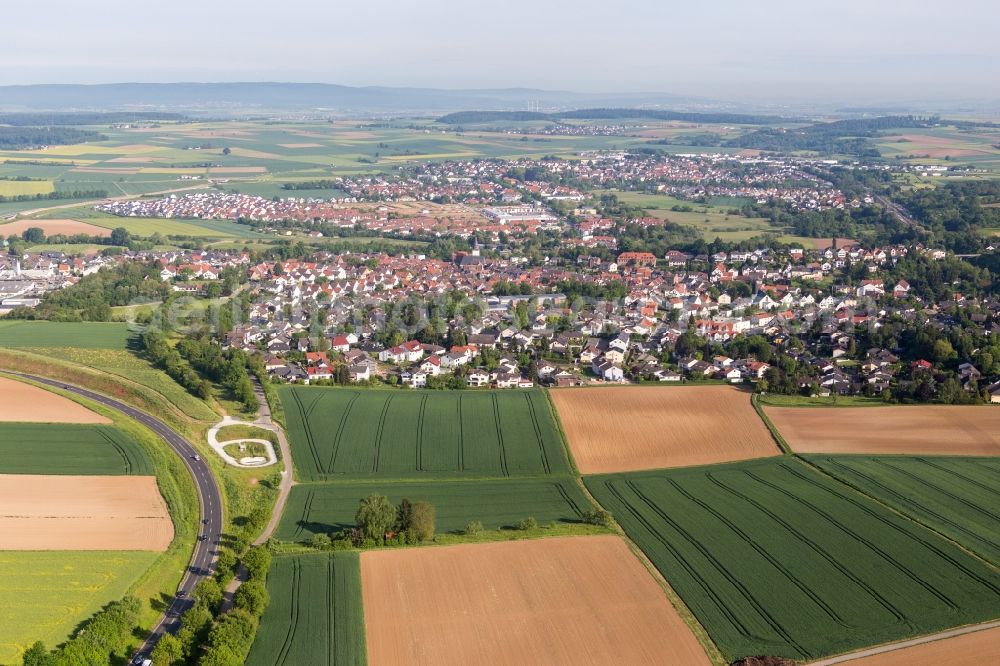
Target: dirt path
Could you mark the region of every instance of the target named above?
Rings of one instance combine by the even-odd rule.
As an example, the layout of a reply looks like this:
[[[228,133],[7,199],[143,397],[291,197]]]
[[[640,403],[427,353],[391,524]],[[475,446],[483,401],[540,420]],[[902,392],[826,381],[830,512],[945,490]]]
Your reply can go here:
[[[254,390],[260,406],[258,418],[255,423],[267,427],[277,434],[281,458],[284,464],[279,489],[279,493],[270,520],[254,544],[259,545],[264,543],[269,539],[276,529],[283,513],[292,485],[294,485],[292,456],[289,444],[284,430],[273,422],[269,405],[263,389],[257,378],[253,377]]]
[[[219,431],[229,426],[252,426],[279,434],[279,427],[257,421],[253,422],[244,421],[227,415],[208,430],[207,437],[209,445],[227,464],[236,467],[253,469],[269,466],[278,462],[272,443],[268,440],[255,438],[245,438],[233,439],[220,442],[218,438]],[[265,455],[262,460],[257,457],[245,457],[237,459],[225,451],[225,446],[233,444],[245,444],[247,443],[257,444],[265,449]]]
[[[1000,628],[1000,621],[990,622],[937,633],[917,638],[858,651],[810,663],[809,666],[830,666],[905,649],[974,633],[990,629]],[[953,661],[949,663],[957,663]]]

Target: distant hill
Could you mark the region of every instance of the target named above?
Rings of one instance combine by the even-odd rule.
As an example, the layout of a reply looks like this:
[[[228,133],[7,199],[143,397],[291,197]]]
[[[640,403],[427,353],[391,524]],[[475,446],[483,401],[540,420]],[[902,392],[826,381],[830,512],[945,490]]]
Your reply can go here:
[[[586,120],[615,120],[645,118],[660,120],[673,120],[687,122],[736,124],[749,124],[756,125],[783,122],[796,122],[796,119],[765,115],[756,115],[731,113],[682,112],[656,109],[616,108],[591,108],[551,113],[512,111],[467,111],[455,112],[438,118],[438,122],[446,124],[455,125],[510,121],[528,121],[541,120],[556,121],[569,119]]]
[[[66,125],[65,126],[148,122],[184,120],[184,116],[174,113],[152,112],[18,112],[8,113],[0,112],[0,125],[19,127]]]
[[[0,110],[11,111],[172,111],[214,113],[222,115],[274,111],[327,111],[333,113],[445,112],[488,108],[506,110],[533,108],[561,109],[591,107],[668,105],[675,108],[721,108],[704,100],[661,93],[584,94],[565,91],[549,91],[523,88],[468,90],[454,90],[423,88],[354,87],[331,84],[262,82],[258,83],[124,83],[91,85],[57,84],[0,86]]]

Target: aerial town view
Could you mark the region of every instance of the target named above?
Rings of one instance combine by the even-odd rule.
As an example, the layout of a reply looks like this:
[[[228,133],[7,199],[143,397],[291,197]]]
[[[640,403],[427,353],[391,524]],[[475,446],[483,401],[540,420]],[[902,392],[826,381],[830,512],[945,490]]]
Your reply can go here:
[[[449,3],[144,3],[55,1],[42,6],[6,6],[0,66],[0,666],[834,666],[1000,665],[1000,67],[1000,8],[984,0],[896,3],[676,3],[512,2],[492,7]]]

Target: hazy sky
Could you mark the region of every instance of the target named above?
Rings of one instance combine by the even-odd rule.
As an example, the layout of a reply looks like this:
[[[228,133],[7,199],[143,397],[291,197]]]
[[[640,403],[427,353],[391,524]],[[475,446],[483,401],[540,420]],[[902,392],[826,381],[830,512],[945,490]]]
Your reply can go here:
[[[486,3],[472,1],[228,0],[53,0],[5,3],[0,48],[0,84],[201,81],[289,81],[448,88],[531,87],[589,92],[656,91],[729,99],[778,100],[807,99],[870,100],[1000,97],[1000,2],[990,0],[831,0],[821,4],[812,0],[616,0],[509,0]]]

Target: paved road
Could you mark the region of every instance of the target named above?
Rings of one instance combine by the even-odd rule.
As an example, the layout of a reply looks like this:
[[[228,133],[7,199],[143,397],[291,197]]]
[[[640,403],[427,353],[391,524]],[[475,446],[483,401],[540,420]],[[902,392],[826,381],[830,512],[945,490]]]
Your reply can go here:
[[[204,460],[194,458],[197,454],[193,446],[183,437],[161,421],[139,410],[119,401],[85,389],[47,378],[12,371],[12,374],[43,384],[63,389],[79,395],[116,410],[140,422],[165,440],[183,460],[196,484],[200,506],[200,534],[209,537],[204,541],[196,541],[190,563],[176,593],[139,650],[139,654],[148,654],[164,633],[175,633],[179,627],[179,616],[193,604],[189,596],[197,583],[212,574],[218,553],[217,549],[223,526],[223,507],[219,488],[214,476]]]

